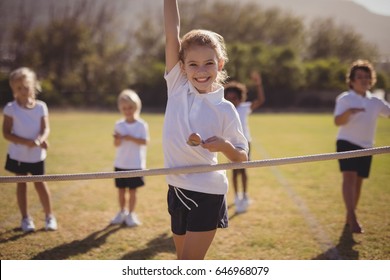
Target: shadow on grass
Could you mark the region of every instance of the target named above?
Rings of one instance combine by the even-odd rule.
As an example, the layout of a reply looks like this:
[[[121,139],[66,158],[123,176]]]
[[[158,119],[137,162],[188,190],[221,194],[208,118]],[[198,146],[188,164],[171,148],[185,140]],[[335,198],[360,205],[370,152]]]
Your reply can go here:
[[[23,232],[21,228],[19,227],[20,228],[16,228],[9,230],[8,230],[0,234],[0,244],[18,240],[19,239],[24,237],[27,235],[35,233],[33,232]],[[12,234],[12,236],[8,238],[7,236],[9,235]]]
[[[127,253],[120,259],[125,260],[146,260],[151,259],[156,255],[163,252],[173,253],[176,254],[176,252],[172,236],[168,236],[168,233],[163,233],[156,237],[156,238],[149,241],[146,248],[131,252]]]
[[[353,239],[353,235],[348,226],[349,225],[345,225],[342,232],[341,236],[340,236],[338,244],[334,247],[321,254],[314,258],[314,260],[336,260],[340,259],[345,260],[358,260],[359,258],[359,252],[353,249],[354,244],[355,245],[359,243]]]
[[[119,230],[121,226],[114,227],[109,225],[103,229],[95,232],[91,234],[85,238],[81,240],[76,240],[69,243],[58,246],[41,252],[32,258],[34,260],[49,260],[47,259],[56,260],[62,260],[67,259],[72,256],[75,256],[79,254],[83,254],[94,248],[97,248],[103,245],[106,241],[107,237]]]

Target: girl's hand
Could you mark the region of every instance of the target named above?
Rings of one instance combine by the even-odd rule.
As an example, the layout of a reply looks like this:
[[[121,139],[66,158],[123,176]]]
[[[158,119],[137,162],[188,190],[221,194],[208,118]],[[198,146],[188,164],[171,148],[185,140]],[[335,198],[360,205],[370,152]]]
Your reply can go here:
[[[204,148],[211,152],[222,152],[230,161],[234,162],[238,162],[247,161],[248,159],[247,154],[245,151],[238,148],[234,147],[232,143],[222,137],[214,136],[205,140],[200,146]]]
[[[120,134],[116,132],[115,131],[113,135],[114,139],[114,144],[115,146],[119,146],[121,143],[123,136]]]
[[[211,152],[220,152],[224,150],[224,147],[227,143],[227,141],[223,138],[216,136],[214,136],[207,139],[201,143],[201,146]]]
[[[42,148],[47,150],[49,148],[49,144],[47,140],[46,140],[42,142],[40,146]]]
[[[120,138],[118,139],[122,138],[122,135],[116,132],[114,132],[113,137],[116,139]]]
[[[262,84],[262,80],[261,76],[259,72],[254,70],[254,71],[251,72],[251,78],[255,83],[256,85],[260,85]]]

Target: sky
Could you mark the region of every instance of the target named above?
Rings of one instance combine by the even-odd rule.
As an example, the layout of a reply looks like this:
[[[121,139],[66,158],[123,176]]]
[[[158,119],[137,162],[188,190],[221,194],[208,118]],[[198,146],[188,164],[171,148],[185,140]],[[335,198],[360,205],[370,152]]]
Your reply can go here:
[[[390,16],[390,0],[349,0],[352,1],[363,6],[372,12],[378,14],[383,15]]]

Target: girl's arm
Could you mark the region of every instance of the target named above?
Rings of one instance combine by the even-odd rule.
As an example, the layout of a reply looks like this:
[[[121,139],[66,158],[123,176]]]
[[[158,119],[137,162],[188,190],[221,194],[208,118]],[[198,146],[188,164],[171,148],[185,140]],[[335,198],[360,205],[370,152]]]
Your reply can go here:
[[[334,117],[334,122],[336,126],[339,126],[344,125],[347,123],[348,123],[350,116],[359,112],[365,111],[365,109],[363,108],[350,108],[343,113]]]
[[[49,120],[48,116],[45,116],[41,118],[41,129],[40,134],[35,141],[35,142],[37,146],[39,142],[39,146],[46,149],[48,148],[48,144],[47,140],[49,136],[50,133]]]
[[[165,49],[166,65],[166,72],[168,73],[177,63],[179,59],[180,41],[179,35],[180,31],[180,19],[178,7],[177,0],[164,0],[164,19],[165,29],[166,45]]]
[[[114,138],[114,146],[117,147],[121,144],[122,139],[122,135],[115,131],[114,132],[113,136]]]
[[[130,135],[124,135],[126,136],[122,136],[122,139],[127,141],[131,141],[139,145],[146,145],[148,143],[147,139],[141,138],[137,138]]]
[[[24,145],[30,147],[32,147],[37,146],[35,142],[35,140],[23,138],[16,135],[12,133],[13,122],[13,118],[6,115],[4,115],[2,130],[4,138],[12,143]]]
[[[213,136],[204,141],[205,142],[200,145],[204,148],[207,149],[211,152],[222,152],[230,161],[235,162],[239,162],[246,161],[248,160],[248,156],[246,152],[244,150],[234,147],[232,143],[231,143],[227,140],[223,138],[215,136]]]
[[[260,107],[260,106],[264,104],[265,100],[264,90],[263,89],[261,76],[259,72],[255,71],[254,70],[251,74],[252,80],[255,82],[256,86],[257,95],[256,99],[252,101],[251,106],[251,110],[253,111]]]

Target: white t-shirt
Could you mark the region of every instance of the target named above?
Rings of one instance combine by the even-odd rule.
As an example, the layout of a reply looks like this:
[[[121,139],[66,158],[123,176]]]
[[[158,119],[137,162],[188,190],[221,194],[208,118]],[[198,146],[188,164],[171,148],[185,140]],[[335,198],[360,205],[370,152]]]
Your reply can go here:
[[[116,151],[116,155],[114,163],[115,167],[122,169],[146,169],[146,145],[140,145],[132,141],[122,140],[121,144],[117,147]],[[144,120],[140,119],[135,120],[135,122],[131,123],[126,122],[124,119],[116,122],[115,127],[116,132],[122,135],[129,135],[138,138],[148,140],[149,138],[148,124]]]
[[[251,137],[248,122],[248,114],[249,116],[252,112],[251,105],[253,103],[249,102],[241,102],[236,108],[237,111],[240,118],[241,124],[242,124],[243,132],[249,143],[251,141]]]
[[[20,107],[16,101],[10,102],[4,107],[3,113],[13,119],[12,133],[20,137],[33,140],[37,139],[41,131],[41,122],[42,118],[48,116],[48,109],[46,103],[36,99],[36,105],[30,109]],[[25,145],[10,142],[8,148],[8,153],[10,158],[21,162],[32,163],[43,161],[47,155],[46,149],[42,149],[41,147],[29,147]]]
[[[364,148],[373,148],[376,128],[377,117],[381,115],[384,116],[390,116],[390,104],[385,101],[373,96],[370,92],[367,92],[365,98],[352,90],[339,95],[336,100],[336,104],[334,112],[334,116],[340,115],[350,108],[364,108],[365,112],[359,112],[350,116],[348,122],[344,125],[340,126],[338,131],[337,140],[345,140],[355,144]]]
[[[191,133],[199,133],[204,140],[214,136],[219,136],[228,140],[236,147],[248,151],[248,146],[246,138],[243,134],[241,125],[238,114],[233,105],[228,101],[224,99],[224,90],[221,85],[216,91],[205,94],[200,94],[182,73],[178,62],[170,72],[165,75],[168,89],[168,100],[166,110],[164,123],[163,138],[164,162],[166,167],[181,167],[185,166],[214,164],[218,163],[217,153],[213,153],[199,146],[195,147],[189,146],[186,142]],[[181,188],[199,192],[214,194],[226,194],[228,187],[228,182],[225,170],[202,173],[196,173],[173,175],[167,175],[167,180],[168,184]]]

